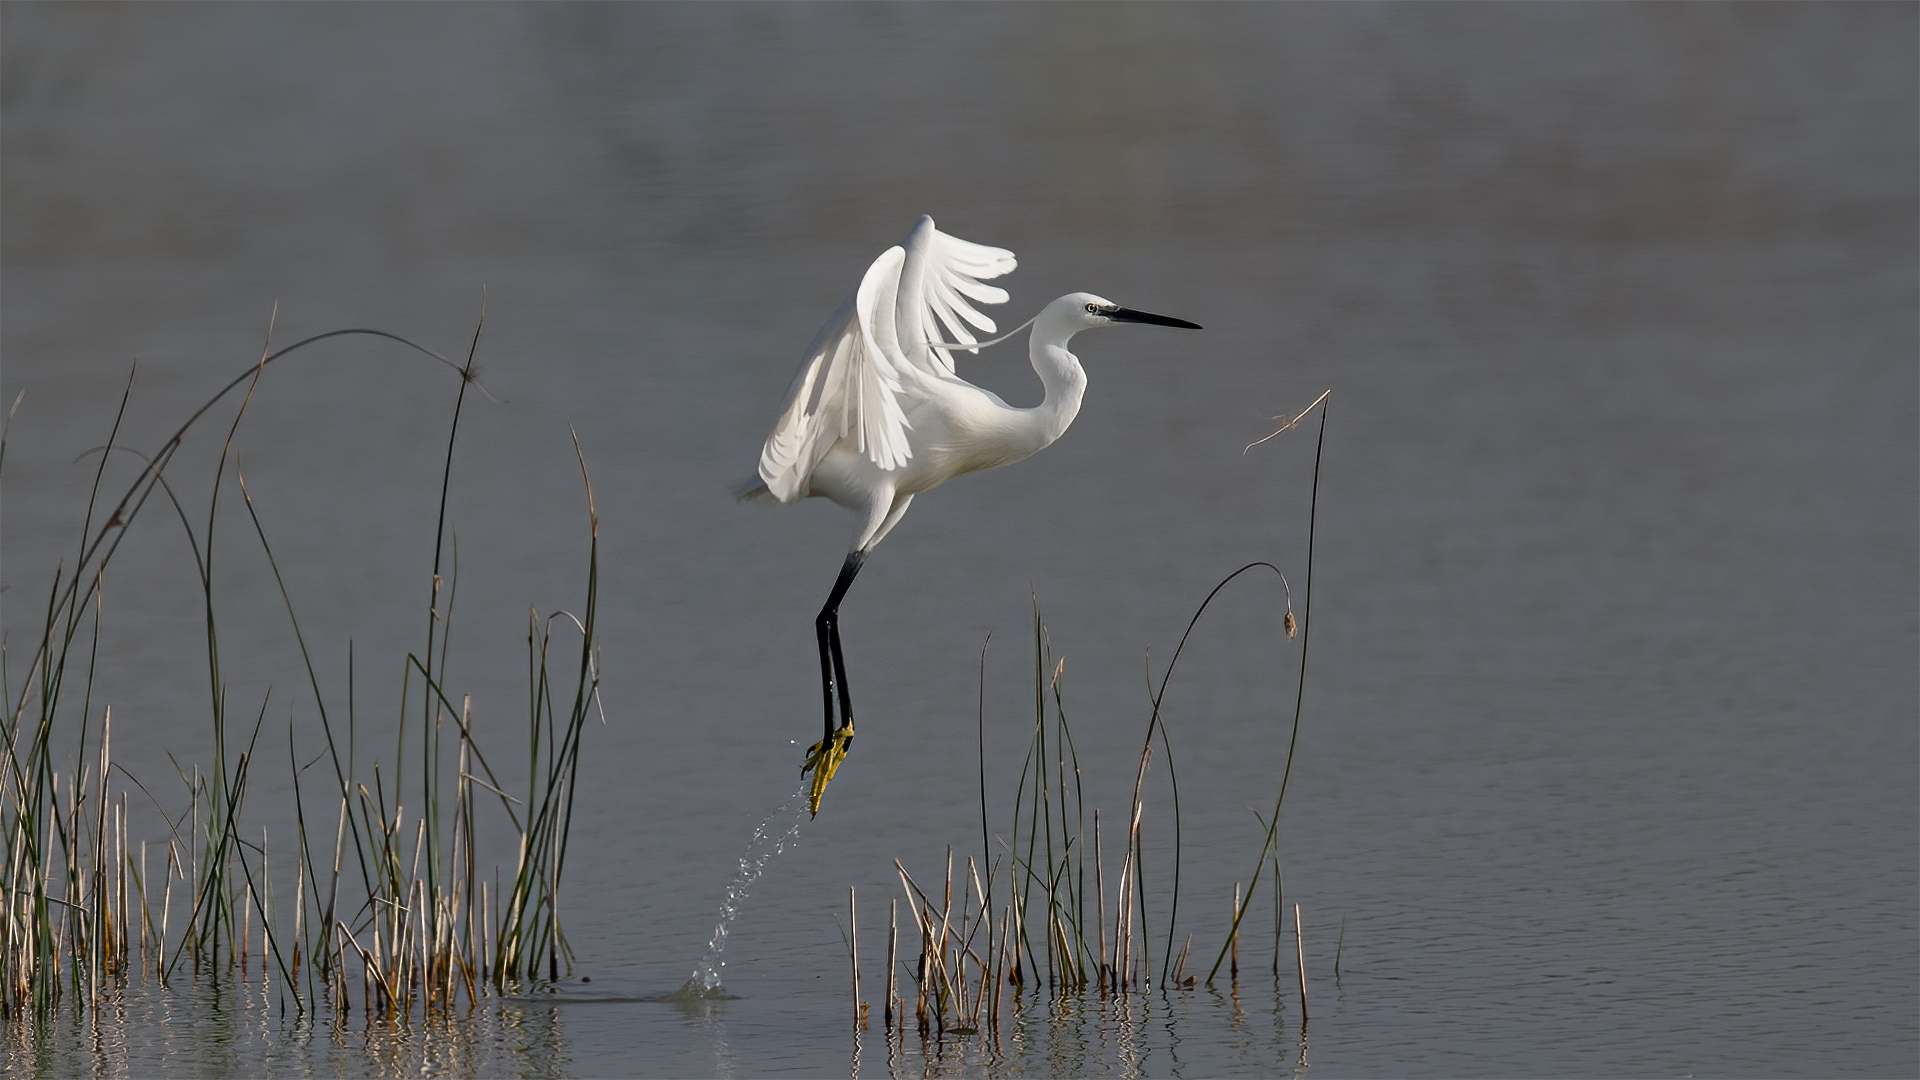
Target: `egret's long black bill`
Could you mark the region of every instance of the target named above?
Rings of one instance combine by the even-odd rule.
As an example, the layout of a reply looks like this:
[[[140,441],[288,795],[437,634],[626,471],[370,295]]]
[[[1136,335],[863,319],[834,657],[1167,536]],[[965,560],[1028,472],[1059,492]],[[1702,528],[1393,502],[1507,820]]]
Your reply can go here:
[[[1198,324],[1181,319],[1119,307],[1107,312],[1108,317],[1114,321],[1166,326],[1196,330],[1204,329]]]

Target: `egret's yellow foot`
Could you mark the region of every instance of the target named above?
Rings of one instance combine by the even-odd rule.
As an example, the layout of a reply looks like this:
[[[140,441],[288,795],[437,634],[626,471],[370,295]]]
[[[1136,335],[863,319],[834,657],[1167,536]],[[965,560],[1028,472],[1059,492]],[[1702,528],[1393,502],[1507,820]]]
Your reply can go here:
[[[848,753],[855,733],[850,720],[828,737],[810,747],[802,767],[803,776],[811,771],[813,776],[809,791],[808,803],[810,816],[817,815],[821,799],[838,766]]]

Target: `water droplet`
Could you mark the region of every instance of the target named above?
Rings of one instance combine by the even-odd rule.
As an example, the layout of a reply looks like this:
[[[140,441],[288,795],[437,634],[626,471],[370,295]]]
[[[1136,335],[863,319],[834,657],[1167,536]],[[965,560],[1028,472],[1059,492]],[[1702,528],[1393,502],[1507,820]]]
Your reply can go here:
[[[680,996],[711,997],[720,996],[721,988],[720,969],[726,965],[720,958],[725,947],[731,926],[750,887],[763,873],[771,858],[784,852],[796,839],[799,829],[806,820],[804,795],[807,789],[804,784],[754,829],[745,854],[740,858],[738,874],[725,891],[719,914],[719,919],[705,954],[686,983],[679,992]],[[790,815],[791,821],[776,838],[771,835],[775,823]]]

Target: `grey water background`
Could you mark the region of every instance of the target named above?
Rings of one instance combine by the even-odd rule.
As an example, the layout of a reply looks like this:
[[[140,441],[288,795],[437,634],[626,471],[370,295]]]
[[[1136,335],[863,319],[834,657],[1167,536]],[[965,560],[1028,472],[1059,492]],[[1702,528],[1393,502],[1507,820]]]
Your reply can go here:
[[[502,403],[468,402],[451,484],[460,563],[452,678],[508,757],[525,694],[525,618],[582,602],[586,524],[569,425],[592,467],[603,536],[604,727],[590,730],[562,915],[598,1003],[513,1002],[396,1031],[283,1021],[262,992],[134,989],[110,1016],[8,1037],[8,1074],[342,1074],[797,1075],[1908,1076],[1917,1068],[1915,9],[1911,5],[151,6],[10,4],[0,10],[4,399],[23,390],[4,474],[4,631],[16,665],[55,569],[74,552],[87,483],[131,364],[140,365],[122,444],[149,450],[271,340],[370,325],[464,356],[485,294],[480,376]],[[1045,610],[1092,805],[1122,817],[1147,713],[1143,663],[1158,672],[1206,590],[1246,561],[1269,558],[1302,584],[1313,431],[1242,449],[1329,386],[1309,690],[1282,838],[1288,901],[1302,904],[1313,1019],[1267,970],[1271,938],[1250,934],[1241,988],[1028,1008],[1008,1045],[893,1046],[849,1031],[843,907],[859,887],[868,996],[875,1001],[894,857],[923,878],[980,845],[976,716],[986,715],[988,796],[1000,831],[1032,714],[1032,598]],[[1118,329],[1076,339],[1092,383],[1076,426],[1041,456],[928,494],[869,563],[842,612],[862,736],[815,819],[757,884],[728,945],[728,1002],[689,1008],[637,1001],[687,977],[749,831],[790,792],[819,722],[812,623],[852,524],[829,504],[770,510],[732,502],[803,347],[874,256],[926,212],[952,233],[1019,253],[1003,327],[1074,288],[1205,324],[1204,334]],[[404,654],[423,640],[434,508],[454,381],[387,346],[342,341],[284,363],[264,380],[234,446],[337,706],[353,641],[362,769],[383,758]],[[1210,961],[1275,791],[1297,652],[1280,637],[1278,591],[1263,580],[1229,592],[1191,645],[1165,704],[1184,800],[1183,934]],[[178,524],[149,509],[108,579],[97,701],[113,704],[115,757],[146,779],[207,754],[206,678],[195,586]],[[236,502],[223,511],[217,571],[231,698],[267,712],[264,761],[318,749],[313,711],[271,576]],[[1038,385],[1016,344],[964,359],[963,374],[1029,405]],[[226,419],[201,430],[172,473],[200,509]],[[285,783],[258,782],[248,814],[274,837],[290,825]],[[1165,858],[1166,788],[1153,788],[1147,836]]]

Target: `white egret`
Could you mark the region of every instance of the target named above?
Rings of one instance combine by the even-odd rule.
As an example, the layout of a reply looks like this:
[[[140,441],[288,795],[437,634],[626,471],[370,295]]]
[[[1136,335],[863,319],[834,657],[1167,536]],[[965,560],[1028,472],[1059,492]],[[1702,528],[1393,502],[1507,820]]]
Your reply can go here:
[[[810,496],[823,496],[853,512],[858,520],[849,552],[816,622],[825,711],[825,737],[809,751],[803,770],[815,770],[810,806],[817,813],[819,798],[854,736],[853,713],[837,623],[838,607],[870,551],[895,527],[916,495],[959,475],[1019,461],[1057,440],[1075,419],[1087,384],[1086,372],[1066,344],[1079,332],[1116,323],[1141,323],[1200,330],[1193,322],[1127,309],[1090,293],[1071,293],[1052,301],[1031,321],[1030,358],[1046,392],[1038,407],[1018,408],[956,376],[952,350],[979,351],[974,329],[991,333],[996,327],[973,303],[1005,303],[1006,291],[983,283],[1016,268],[1013,252],[968,242],[938,231],[930,217],[922,216],[902,245],[890,247],[871,264],[859,286],[814,339],[762,450],[757,479],[744,487],[740,497],[791,503]]]

